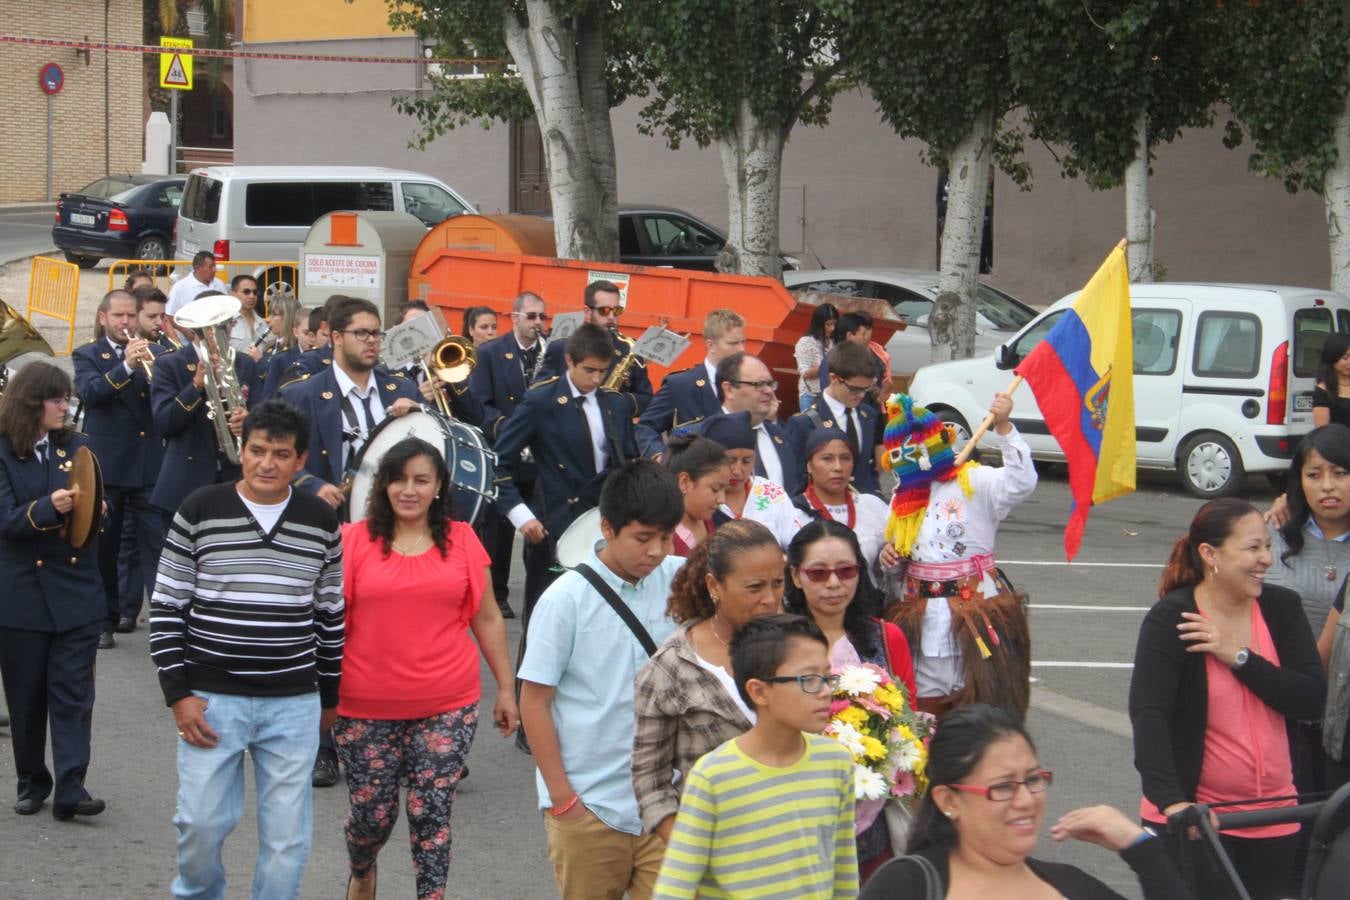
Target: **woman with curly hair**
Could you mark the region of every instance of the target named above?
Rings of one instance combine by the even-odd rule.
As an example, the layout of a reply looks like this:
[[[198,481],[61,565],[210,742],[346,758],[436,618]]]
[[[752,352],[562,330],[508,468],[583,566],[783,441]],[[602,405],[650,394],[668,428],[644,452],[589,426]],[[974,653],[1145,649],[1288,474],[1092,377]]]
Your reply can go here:
[[[498,685],[492,720],[504,736],[512,733],[518,720],[504,620],[492,594],[489,557],[469,524],[451,520],[452,499],[444,462],[436,447],[415,437],[394,444],[379,463],[365,519],[343,527],[346,635],[335,742],[347,778],[351,805],[345,828],[351,873],[347,898],[374,898],[376,858],[397,820],[400,781],[408,784],[406,801],[418,898],[443,898],[450,859],[450,814],[456,785],[476,730],[480,695],[479,652],[467,633],[470,629]]]
[[[774,535],[765,526],[750,520],[728,521],[696,547],[672,583],[667,613],[679,626],[638,673],[635,684],[636,720],[632,764],[634,786],[643,825],[668,841],[678,807],[680,792],[676,772],[688,772],[699,757],[751,728],[755,717],[736,689],[731,672],[729,646],[735,633],[752,618],[780,612],[785,580],[783,554]]]

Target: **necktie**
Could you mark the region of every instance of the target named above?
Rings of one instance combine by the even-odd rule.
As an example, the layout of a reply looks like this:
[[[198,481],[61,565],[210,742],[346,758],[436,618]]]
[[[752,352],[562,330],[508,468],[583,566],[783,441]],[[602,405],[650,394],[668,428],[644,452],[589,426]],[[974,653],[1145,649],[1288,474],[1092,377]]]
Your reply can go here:
[[[756,438],[756,453],[753,474],[764,478],[768,478],[768,474],[764,459],[763,444],[759,437],[765,433],[762,425],[755,428],[754,431]]]
[[[847,423],[846,428],[846,433],[848,437],[852,442],[855,451],[861,455],[862,450],[859,440],[859,432],[855,423],[856,415],[856,410],[849,409],[845,411]]]
[[[361,398],[364,413],[366,434],[364,435],[367,439],[374,430],[376,424],[373,417],[373,409],[371,404],[372,398],[372,392],[368,392],[365,396]]]
[[[37,459],[39,463],[45,465],[46,459],[47,442],[45,441],[36,444],[34,448]]]
[[[125,360],[125,347],[120,344],[115,344],[115,350],[118,360]]]
[[[585,457],[592,461],[593,470],[598,471],[595,466],[594,437],[591,430],[590,421],[586,412],[587,395],[577,395],[576,400],[576,405],[587,441]]]
[[[525,382],[527,386],[533,381],[538,362],[539,350],[539,345],[537,342],[534,347],[521,350],[521,364]]]

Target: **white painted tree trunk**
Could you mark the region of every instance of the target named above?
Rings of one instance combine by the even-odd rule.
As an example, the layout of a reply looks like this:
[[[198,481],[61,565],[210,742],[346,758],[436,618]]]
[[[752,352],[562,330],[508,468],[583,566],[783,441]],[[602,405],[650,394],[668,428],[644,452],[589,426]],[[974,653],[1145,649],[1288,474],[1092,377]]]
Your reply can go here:
[[[1154,282],[1154,233],[1152,223],[1149,183],[1147,112],[1141,112],[1136,121],[1136,135],[1137,145],[1135,158],[1126,168],[1124,175],[1128,274],[1130,282],[1149,283]]]
[[[1331,266],[1330,285],[1332,290],[1342,293],[1350,293],[1350,94],[1347,94],[1342,111],[1336,122],[1334,134],[1337,153],[1336,161],[1327,174],[1323,192],[1328,233]]]
[[[594,258],[602,260],[619,260],[617,183],[617,159],[612,128],[607,76],[607,64],[602,14],[597,5],[586,15],[579,17],[577,43],[579,82],[590,161],[591,180],[597,197],[596,206],[597,221],[595,229],[600,239],[600,254]]]
[[[948,154],[948,190],[939,269],[938,296],[928,323],[933,362],[973,357],[976,326],[976,294],[982,233],[994,137],[994,112],[988,107],[978,113],[967,136]]]
[[[746,101],[742,101],[731,132],[719,138],[718,143],[728,194],[729,218],[728,239],[717,259],[716,267],[720,272],[777,277],[781,276],[781,259],[779,249],[779,214],[781,183],[781,168],[784,140],[781,128],[766,125],[757,120]]]
[[[593,110],[588,107],[597,100],[594,84],[584,87],[585,77],[594,75],[596,47],[603,57],[603,36],[599,19],[562,17],[548,0],[526,0],[527,25],[522,25],[512,4],[502,6],[505,40],[532,102],[541,135],[547,167],[558,257],[604,260],[617,259],[617,222],[613,139],[608,125],[609,105],[602,86],[602,108]],[[579,35],[574,23],[583,22],[583,34]],[[595,120],[602,115],[605,121],[602,128]]]

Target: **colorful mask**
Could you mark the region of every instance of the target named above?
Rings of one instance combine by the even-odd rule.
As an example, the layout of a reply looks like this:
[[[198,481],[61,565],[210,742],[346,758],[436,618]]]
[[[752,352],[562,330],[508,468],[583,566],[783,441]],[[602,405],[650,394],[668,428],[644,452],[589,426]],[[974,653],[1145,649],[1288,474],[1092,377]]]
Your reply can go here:
[[[886,404],[887,422],[882,436],[886,450],[883,467],[896,473],[898,481],[892,498],[886,536],[903,555],[909,555],[923,519],[933,481],[949,481],[958,475],[953,447],[954,429],[926,408],[915,406],[911,397],[904,393],[891,395]]]

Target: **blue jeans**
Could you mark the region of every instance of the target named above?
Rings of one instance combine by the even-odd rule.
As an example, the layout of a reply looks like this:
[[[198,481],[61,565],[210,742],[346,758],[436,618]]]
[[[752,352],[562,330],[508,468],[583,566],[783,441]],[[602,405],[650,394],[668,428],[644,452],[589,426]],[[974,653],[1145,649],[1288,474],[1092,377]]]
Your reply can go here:
[[[171,887],[173,896],[185,900],[218,900],[225,895],[225,873],[222,860],[223,844],[242,816],[245,750],[251,755],[257,789],[258,850],[251,896],[255,900],[284,900],[298,897],[311,845],[312,823],[311,773],[317,749],[321,702],[317,693],[275,698],[195,692],[208,703],[204,718],[220,738],[216,748],[200,749],[179,740],[177,758],[179,785],[175,823],[177,831],[177,876]]]

